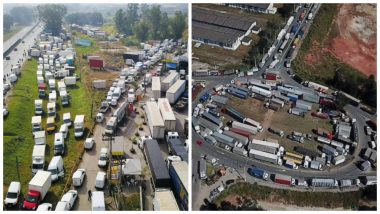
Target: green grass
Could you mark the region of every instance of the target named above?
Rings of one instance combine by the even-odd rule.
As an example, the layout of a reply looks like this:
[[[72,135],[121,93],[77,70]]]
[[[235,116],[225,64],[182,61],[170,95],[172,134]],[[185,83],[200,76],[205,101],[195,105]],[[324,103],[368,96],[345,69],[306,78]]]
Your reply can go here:
[[[329,192],[303,192],[268,188],[270,187],[260,186],[256,184],[258,183],[253,184],[245,183],[239,183],[235,185],[222,192],[220,196],[215,199],[215,202],[217,205],[224,201],[227,196],[234,195],[238,195],[242,197],[247,197],[256,200],[264,200],[275,199],[276,201],[280,201],[285,204],[290,204],[300,206],[310,206],[332,208],[336,208],[343,207],[346,209],[355,209],[358,207],[361,194],[360,191],[346,192],[339,192],[335,193]]]
[[[9,115],[4,121],[4,174],[3,193],[6,193],[8,186],[11,181],[18,180],[15,157],[18,156],[20,177],[22,187],[22,192],[26,194],[29,182],[32,178],[31,167],[31,159],[34,143],[31,126],[31,118],[34,114],[34,100],[38,98],[38,91],[36,74],[37,66],[37,61],[26,61],[22,69],[22,75],[12,92],[13,93],[8,99],[8,105]],[[86,136],[93,124],[93,119],[90,118],[91,114],[92,97],[94,100],[93,112],[95,113],[101,98],[103,98],[105,92],[102,91],[93,93],[91,87],[86,86],[86,72],[82,72],[81,77],[81,81],[77,81],[76,86],[67,88],[70,95],[70,105],[67,107],[62,107],[60,98],[58,98],[57,104],[56,132],[62,123],[61,119],[64,112],[70,112],[73,121],[76,115],[81,114],[85,115]],[[71,177],[71,173],[81,154],[84,139],[79,140],[75,139],[73,131],[73,126],[69,130],[68,139],[65,140],[65,148],[64,165],[66,170],[65,177],[52,185],[49,195],[46,197],[46,201],[54,203],[58,201],[62,194],[66,183]],[[75,47],[77,54],[76,64],[77,68],[76,73],[81,72],[81,68],[87,66],[86,61],[81,59],[82,55],[92,53],[99,48],[94,41],[93,46],[87,48],[83,47]],[[47,136],[47,150],[45,158],[45,169],[54,155],[53,150],[54,133]],[[43,127],[46,127],[46,114],[43,117]],[[47,98],[44,101],[44,111],[46,112]]]
[[[111,35],[115,35],[117,32],[117,30],[114,24],[112,23],[107,23],[109,24],[104,24],[101,28],[101,30],[105,31],[107,34]]]
[[[120,208],[123,208],[119,210],[135,211],[139,211],[141,210],[140,203],[140,194],[138,193],[134,193],[127,196],[123,196],[122,199]]]
[[[4,32],[3,37],[3,42],[4,42],[11,38],[12,37],[26,26],[14,26],[16,27],[12,27],[12,29],[10,31],[6,32]]]

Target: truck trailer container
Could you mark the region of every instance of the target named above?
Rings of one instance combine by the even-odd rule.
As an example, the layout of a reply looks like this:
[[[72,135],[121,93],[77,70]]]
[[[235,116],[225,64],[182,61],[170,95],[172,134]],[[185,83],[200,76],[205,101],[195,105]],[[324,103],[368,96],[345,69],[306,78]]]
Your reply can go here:
[[[257,134],[259,130],[257,129],[259,128],[246,124],[235,121],[233,121],[232,124],[232,128],[237,128],[250,133],[253,134]]]
[[[179,79],[179,75],[178,74],[175,70],[171,70],[170,72],[169,70],[169,75],[164,79],[162,80],[161,85],[161,91],[165,92]]]
[[[258,131],[261,132],[263,131],[263,128],[260,123],[256,121],[249,118],[245,118],[244,123],[255,126],[256,128],[257,126]]]
[[[333,164],[336,165],[343,163],[345,160],[345,156],[344,155],[340,155],[335,157],[334,157],[332,161]]]
[[[224,124],[223,123],[220,119],[221,118],[216,117],[213,115],[207,112],[203,112],[202,117],[215,124],[219,127],[220,127]]]
[[[152,138],[157,139],[163,139],[165,134],[165,125],[160,112],[158,106],[156,102],[155,102],[150,101],[146,102],[145,110],[147,117],[148,124],[151,134]]]
[[[249,167],[247,171],[250,175],[260,179],[267,180],[269,179],[269,175],[265,170],[255,167]]]
[[[152,86],[153,98],[156,100],[161,97],[161,86],[160,77],[155,76],[153,77],[152,78]]]
[[[166,98],[158,98],[158,99],[157,103],[163,120],[167,131],[175,131],[176,125],[176,118],[173,112],[168,99]]]
[[[150,171],[152,175],[153,183],[155,188],[170,188],[171,186],[171,181],[167,166],[166,167],[165,162],[162,156],[162,154],[157,141],[152,139],[146,139],[144,145],[144,153],[147,160]]]
[[[184,80],[177,80],[166,92],[166,98],[169,100],[170,104],[175,104],[178,99],[183,93],[185,91],[186,85],[186,81]]]
[[[246,156],[247,156],[248,153],[247,150],[246,150],[243,148],[237,147],[233,147],[232,152],[239,155]]]
[[[229,132],[230,131],[243,136],[248,138],[249,139],[251,135],[252,134],[248,132],[241,129],[235,128],[229,128]]]
[[[268,98],[272,96],[272,92],[268,90],[258,87],[253,85],[252,87],[251,85],[251,90],[252,92],[263,96]]]
[[[200,126],[206,129],[207,128],[211,130],[211,131],[215,131],[219,130],[220,127],[217,125],[211,122],[210,121],[200,117],[199,119],[198,117],[198,122],[199,126]]]
[[[253,149],[250,149],[249,152],[249,157],[263,161],[270,162],[270,163],[277,164],[278,162],[278,156],[273,154],[268,153]]]
[[[188,184],[189,186],[188,179],[188,163],[184,161],[173,161],[169,162],[169,174],[170,176],[172,181],[174,194],[178,200],[181,210],[188,210]]]
[[[281,130],[273,127],[269,127],[268,130],[273,133],[279,135],[281,137],[285,136],[284,135],[284,131]]]
[[[228,130],[224,130],[226,131],[223,131],[223,135],[224,134],[235,139],[240,142],[244,145],[247,145],[249,141],[249,138],[246,137],[233,132]]]
[[[46,144],[44,145],[36,145],[33,147],[32,160],[32,173],[33,175],[37,173],[39,171],[44,170],[45,158]]]
[[[248,150],[253,149],[268,153],[272,154],[276,154],[277,152],[277,148],[273,147],[272,147],[265,145],[251,143],[249,144],[248,144],[247,148]]]
[[[279,174],[275,174],[274,182],[279,184],[291,186],[292,184],[292,180],[291,176]]]
[[[331,188],[332,187],[337,187],[338,185],[338,183],[336,179],[320,178],[315,178],[311,179],[311,186],[316,187],[327,187]]]
[[[297,108],[304,109],[310,111],[312,107],[312,103],[307,102],[302,100],[297,100],[295,107]]]
[[[234,119],[235,119],[239,122],[244,122],[245,118],[245,116],[233,108],[229,107],[226,107],[224,111],[224,112],[230,116]]]
[[[236,143],[236,140],[233,138],[226,135],[222,134],[218,132],[214,132],[212,135],[212,137],[213,137],[219,142],[230,147],[230,149],[234,147]],[[229,150],[228,148],[225,149]]]
[[[47,171],[38,171],[29,183],[28,188],[28,192],[23,203],[23,208],[26,209],[32,210],[36,210],[36,209],[40,203],[41,204],[43,200],[48,192],[51,186],[51,172]]]
[[[155,191],[153,201],[153,210],[156,211],[179,211],[179,206],[178,208],[177,202],[172,191],[168,189],[159,189]]]

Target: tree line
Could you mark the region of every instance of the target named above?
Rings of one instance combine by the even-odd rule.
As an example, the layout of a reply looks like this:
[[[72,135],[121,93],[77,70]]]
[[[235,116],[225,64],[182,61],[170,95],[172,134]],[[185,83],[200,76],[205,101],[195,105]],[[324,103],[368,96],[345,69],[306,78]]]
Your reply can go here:
[[[29,7],[15,7],[10,10],[9,14],[4,14],[3,17],[3,30],[5,31],[9,31],[14,24],[16,23],[20,25],[25,26],[29,25],[33,22],[35,18],[33,13],[33,9]]]
[[[104,24],[103,16],[102,14],[98,12],[88,13],[83,13],[77,12],[79,13],[72,13],[65,16],[65,21],[70,24],[86,25],[100,26]]]
[[[176,39],[181,38],[187,26],[187,15],[181,12],[176,12],[173,17],[169,17],[166,12],[162,12],[160,6],[156,5],[150,6],[146,4],[141,4],[141,7],[137,4],[129,4],[125,10],[121,9],[118,10],[115,15],[114,18],[115,25],[118,32],[124,34],[126,37],[134,35],[137,39],[141,41],[145,41],[149,39],[161,39],[172,38]]]

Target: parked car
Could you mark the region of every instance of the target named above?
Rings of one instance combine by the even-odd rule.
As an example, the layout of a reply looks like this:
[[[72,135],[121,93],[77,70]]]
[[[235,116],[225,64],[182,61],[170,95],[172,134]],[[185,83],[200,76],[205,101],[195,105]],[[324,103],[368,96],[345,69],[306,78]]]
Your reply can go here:
[[[75,190],[69,190],[68,192],[64,194],[59,203],[58,203],[56,208],[55,211],[61,211],[66,210],[66,207],[69,210],[71,210],[78,197],[78,192]],[[66,206],[61,206],[64,204],[66,204]],[[61,204],[60,206],[58,205]],[[61,203],[62,202],[64,203]]]
[[[21,183],[19,182],[12,181],[9,186],[8,191],[5,198],[4,203],[5,206],[8,207],[13,207],[17,205],[20,197],[21,187]]]
[[[85,141],[84,148],[87,150],[91,150],[93,147],[95,143],[95,140],[92,138],[87,138]]]
[[[52,211],[52,207],[53,207],[51,203],[42,203],[44,204],[40,204],[37,209],[36,211]]]

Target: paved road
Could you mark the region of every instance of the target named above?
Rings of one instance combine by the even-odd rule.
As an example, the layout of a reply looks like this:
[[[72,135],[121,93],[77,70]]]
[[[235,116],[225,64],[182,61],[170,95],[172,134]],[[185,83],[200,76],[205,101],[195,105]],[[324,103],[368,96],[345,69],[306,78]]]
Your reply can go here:
[[[24,43],[20,43],[17,47],[18,51],[13,51],[7,56],[10,56],[10,60],[7,60],[3,59],[3,75],[11,74],[11,65],[16,65],[19,61],[21,65],[22,63],[26,61],[27,57],[26,53],[26,56],[23,56],[24,51],[27,53],[28,50],[34,43],[34,39],[38,37],[38,36],[42,31],[42,27],[38,26],[31,33],[24,38]],[[11,37],[14,38],[19,39],[19,35],[16,37]],[[6,83],[9,83],[8,79],[7,81],[6,79]],[[19,60],[23,58],[23,61]]]

